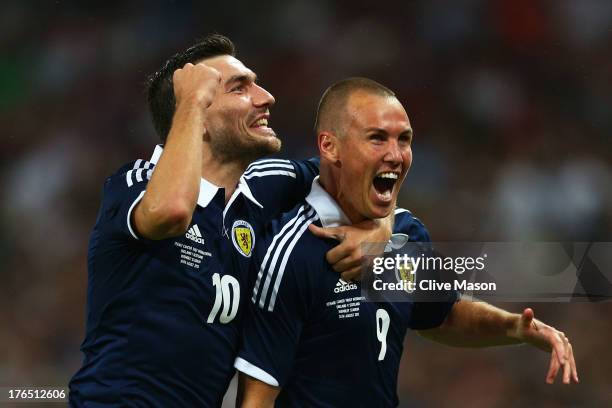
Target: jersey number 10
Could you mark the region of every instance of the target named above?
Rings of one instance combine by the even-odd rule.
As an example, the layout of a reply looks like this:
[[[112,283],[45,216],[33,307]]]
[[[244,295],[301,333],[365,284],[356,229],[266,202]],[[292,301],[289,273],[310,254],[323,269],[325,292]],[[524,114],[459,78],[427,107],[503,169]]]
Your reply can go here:
[[[212,277],[213,285],[216,290],[216,294],[214,304],[208,318],[207,323],[213,323],[220,310],[219,322],[223,324],[227,324],[235,318],[238,310],[240,299],[240,285],[237,279],[230,275],[224,275],[221,277],[219,273],[215,273]]]

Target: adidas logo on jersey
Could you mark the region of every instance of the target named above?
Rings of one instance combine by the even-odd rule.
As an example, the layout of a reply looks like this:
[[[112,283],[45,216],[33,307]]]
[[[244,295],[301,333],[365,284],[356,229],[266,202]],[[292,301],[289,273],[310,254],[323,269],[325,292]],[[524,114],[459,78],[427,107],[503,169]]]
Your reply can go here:
[[[189,228],[185,235],[186,238],[203,245],[204,244],[204,240],[197,224],[194,224],[193,226]]]
[[[357,289],[357,285],[356,284],[351,282],[351,283],[347,282],[340,278],[336,284],[336,288],[335,286],[334,291],[336,293],[345,292],[345,291]]]

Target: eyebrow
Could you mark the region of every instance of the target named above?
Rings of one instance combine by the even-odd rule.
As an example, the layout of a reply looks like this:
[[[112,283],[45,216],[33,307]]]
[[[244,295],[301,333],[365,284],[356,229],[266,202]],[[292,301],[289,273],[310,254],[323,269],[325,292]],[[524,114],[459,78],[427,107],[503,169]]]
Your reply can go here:
[[[237,74],[230,77],[225,83],[226,86],[232,83],[239,82],[250,82],[248,81],[256,82],[257,78],[256,74],[252,73],[250,74]]]
[[[387,132],[385,129],[376,127],[370,127],[365,129],[366,132],[374,131],[386,134]],[[400,133],[403,134],[408,134],[409,136],[413,136],[413,132],[412,128],[409,128],[404,131]]]
[[[406,131],[402,132],[402,134],[406,133],[409,135],[407,136],[413,137],[413,132],[412,128],[407,129]]]

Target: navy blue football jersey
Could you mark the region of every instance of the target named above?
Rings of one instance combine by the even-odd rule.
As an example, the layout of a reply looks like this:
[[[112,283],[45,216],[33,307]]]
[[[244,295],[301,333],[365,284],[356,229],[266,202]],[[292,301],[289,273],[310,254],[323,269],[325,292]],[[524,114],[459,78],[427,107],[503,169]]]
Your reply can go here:
[[[276,406],[305,407],[388,407],[397,405],[396,384],[406,329],[427,329],[441,325],[456,300],[456,293],[450,292],[436,298],[445,300],[436,302],[367,302],[361,292],[361,283],[344,282],[325,260],[325,253],[337,243],[317,238],[306,228],[312,223],[328,227],[349,224],[348,220],[331,196],[315,181],[305,203],[270,223],[254,255],[253,288],[250,305],[243,321],[243,342],[234,366],[239,370],[270,385],[283,387],[276,401]],[[397,210],[393,234],[406,234],[411,242],[429,242],[430,238],[422,223],[405,210]]]
[[[202,407],[219,406],[234,371],[233,364],[238,350],[242,300],[247,283],[248,266],[264,221],[280,210],[295,205],[295,201],[306,195],[317,170],[316,162],[300,162],[272,159],[254,163],[242,177],[235,193],[225,205],[225,191],[202,179],[196,207],[188,230],[184,235],[159,241],[148,240],[138,236],[131,225],[131,212],[143,195],[163,148],[158,145],[150,161],[138,160],[123,167],[105,182],[101,207],[89,242],[86,334],[81,349],[84,354],[83,365],[70,381],[70,402],[72,406],[116,406]]]

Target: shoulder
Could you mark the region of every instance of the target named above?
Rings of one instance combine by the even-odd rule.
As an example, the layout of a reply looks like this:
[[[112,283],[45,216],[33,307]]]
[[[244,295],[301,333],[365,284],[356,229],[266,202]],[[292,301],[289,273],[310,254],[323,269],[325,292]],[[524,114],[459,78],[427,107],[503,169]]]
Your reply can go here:
[[[303,199],[311,188],[313,179],[318,175],[318,159],[298,160],[278,159],[274,158],[258,160],[249,165],[241,177],[241,182],[245,183],[254,196],[264,209],[263,214],[267,220],[289,210]]]
[[[415,242],[429,242],[430,238],[429,234],[423,222],[414,216],[412,212],[406,209],[397,207],[395,210],[395,220],[393,232],[395,234],[405,234],[409,236],[409,240]]]
[[[122,166],[114,173],[105,179],[103,191],[103,201],[108,205],[118,205],[126,200],[131,201],[138,195],[142,193],[151,177],[155,166],[153,163],[143,159],[137,159]]]
[[[295,165],[293,160],[270,158],[272,159],[261,159],[254,162],[249,165],[243,175],[246,180],[257,178],[273,176],[296,177],[295,169]]]
[[[321,244],[317,238],[307,229],[310,224],[319,222],[319,217],[313,208],[307,203],[303,202],[287,212],[272,220],[266,233],[266,253],[281,256],[285,258],[290,259],[293,267],[301,265],[293,262],[308,260],[308,255],[318,248]]]
[[[306,160],[298,160],[274,158],[261,159],[254,162],[249,165],[243,174],[244,179],[248,181],[252,180],[254,181],[261,178],[277,177],[298,178],[314,174],[318,174],[319,158],[313,158]]]
[[[319,220],[316,213],[307,203],[303,203],[292,210],[275,219],[270,223],[265,235],[264,244],[257,248],[257,259],[259,266],[253,293],[253,301],[262,308],[266,308],[270,311],[274,310],[278,294],[282,297],[303,295],[310,292],[317,280],[316,275],[326,267],[325,254],[326,243],[313,235],[308,229],[309,225]]]
[[[155,166],[154,164],[144,159],[137,159],[122,166],[114,173],[107,178],[105,183],[107,186],[122,187],[129,188],[136,184],[146,181],[150,179]]]

